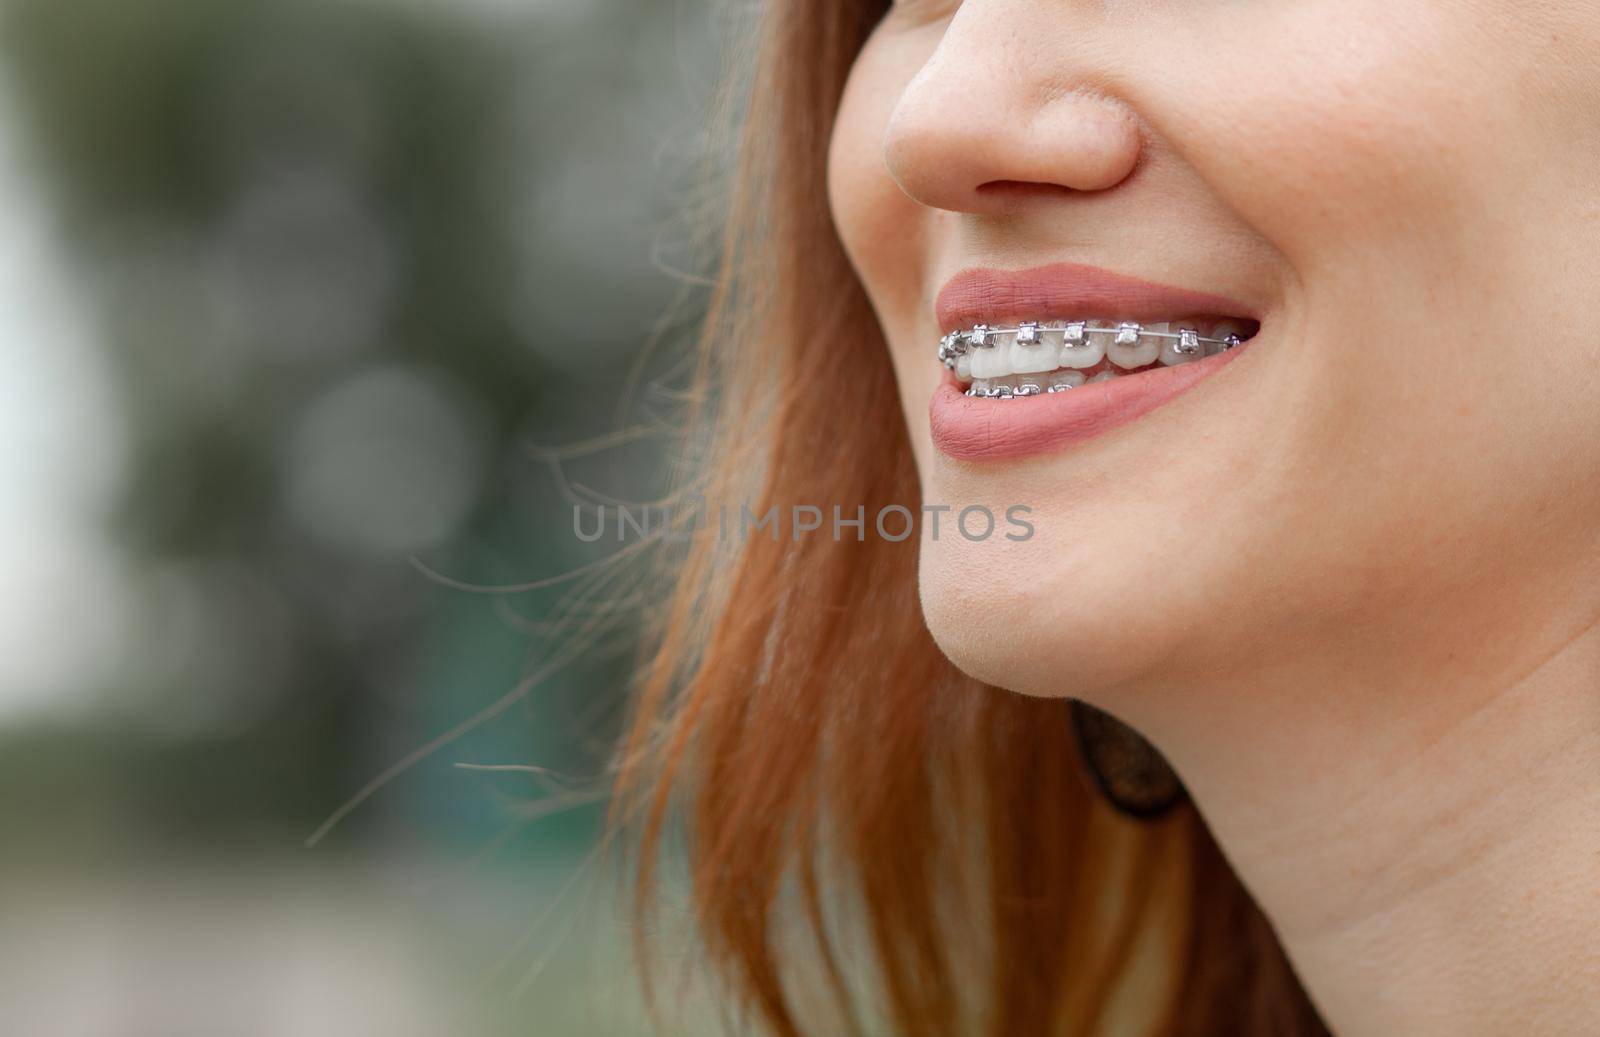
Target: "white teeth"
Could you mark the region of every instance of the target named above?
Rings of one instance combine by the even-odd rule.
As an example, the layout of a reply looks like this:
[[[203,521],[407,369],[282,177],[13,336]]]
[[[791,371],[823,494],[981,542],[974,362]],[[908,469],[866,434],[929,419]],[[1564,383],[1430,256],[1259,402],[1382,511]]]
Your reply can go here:
[[[1153,324],[1143,327],[1137,324],[1122,323],[1106,350],[1107,358],[1114,364],[1124,368],[1142,367],[1155,362],[1161,353],[1161,338],[1141,335],[1141,330],[1164,334],[1168,333],[1169,325],[1165,323]]]
[[[938,360],[961,381],[988,384],[988,391],[968,395],[1019,396],[1064,390],[1082,384],[1090,369],[1100,372],[1088,381],[1099,381],[1158,364],[1169,366],[1193,362],[1239,344],[1248,336],[1249,321],[1190,319],[1142,325],[1131,321],[1020,321],[1014,326],[989,327],[982,324],[945,334],[939,341]]]
[[[1089,384],[1107,381],[1120,377],[1115,371],[1107,369],[1088,379]]]
[[[1017,334],[1016,342],[1010,347],[1009,362],[1011,373],[1028,374],[1048,372],[1057,368],[1060,351],[1059,347],[1045,344],[1036,326],[1024,326]],[[1031,334],[1024,333],[1031,330]]]
[[[1174,331],[1180,337],[1169,339],[1163,339],[1159,359],[1160,363],[1168,366],[1186,363],[1201,359],[1204,354],[1199,342],[1198,332],[1191,328],[1173,325]]]
[[[971,374],[973,378],[991,379],[1004,376],[1012,373],[1009,364],[1009,349],[998,347],[977,348],[971,352]]]
[[[1080,321],[1068,325],[1064,337],[1064,343],[1059,352],[1059,363],[1061,367],[1072,369],[1084,369],[1092,367],[1104,359],[1106,352],[1104,335],[1089,333],[1087,326]]]

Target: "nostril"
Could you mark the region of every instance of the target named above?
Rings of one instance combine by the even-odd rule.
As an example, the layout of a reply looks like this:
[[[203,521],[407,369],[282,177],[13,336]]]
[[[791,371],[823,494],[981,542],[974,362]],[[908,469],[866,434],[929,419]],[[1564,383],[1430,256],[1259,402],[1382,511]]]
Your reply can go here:
[[[1078,193],[1077,189],[1062,184],[1032,181],[1010,180],[993,180],[978,185],[975,189],[978,194],[1001,198],[1012,197],[1021,199],[1026,198],[1068,195]]]

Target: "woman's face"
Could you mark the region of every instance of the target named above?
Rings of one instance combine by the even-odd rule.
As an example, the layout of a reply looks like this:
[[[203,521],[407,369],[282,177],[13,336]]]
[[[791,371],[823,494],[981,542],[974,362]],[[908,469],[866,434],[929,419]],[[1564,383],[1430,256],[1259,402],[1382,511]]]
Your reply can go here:
[[[1592,610],[1600,574],[1600,7],[1591,0],[908,0],[891,8],[857,59],[838,114],[827,185],[836,225],[886,333],[927,504],[1031,507],[1032,539],[973,539],[924,523],[920,594],[939,645],[970,674],[1014,689],[1127,704],[1119,688],[1197,688],[1263,676],[1280,684],[1335,666],[1347,678],[1484,663],[1483,647],[1552,636],[1551,603]],[[1067,321],[1260,330],[1240,348],[1034,397],[968,398],[936,356],[942,334],[977,323],[1010,327],[1029,319],[1045,322],[1041,388],[1061,381]],[[1010,340],[966,354],[1013,365],[989,386],[1022,384]]]

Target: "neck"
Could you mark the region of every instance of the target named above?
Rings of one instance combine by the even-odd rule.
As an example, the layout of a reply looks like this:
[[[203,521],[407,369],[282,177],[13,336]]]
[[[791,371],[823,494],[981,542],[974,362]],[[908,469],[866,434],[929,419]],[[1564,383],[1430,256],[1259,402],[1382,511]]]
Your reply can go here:
[[[1147,725],[1172,757],[1233,864],[1264,908],[1324,1017],[1338,1036],[1600,1033],[1600,628],[1591,617],[1516,643],[1541,649],[1491,658],[1454,649],[1410,677],[1392,667],[1386,679],[1357,680],[1346,667],[1317,684],[1302,665],[1251,688],[1204,696],[1204,715]],[[1320,687],[1318,696],[1284,695],[1284,687]],[[1514,637],[1487,640],[1501,650]]]

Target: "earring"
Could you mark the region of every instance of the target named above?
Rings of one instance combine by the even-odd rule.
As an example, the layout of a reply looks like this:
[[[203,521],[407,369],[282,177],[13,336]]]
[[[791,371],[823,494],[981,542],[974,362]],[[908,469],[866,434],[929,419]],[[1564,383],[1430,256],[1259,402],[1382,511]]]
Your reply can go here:
[[[1140,820],[1153,821],[1164,817],[1187,798],[1187,792],[1178,776],[1159,751],[1134,729],[1107,713],[1079,700],[1071,700],[1072,720],[1080,758],[1091,782],[1108,802],[1120,813]]]

